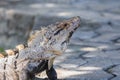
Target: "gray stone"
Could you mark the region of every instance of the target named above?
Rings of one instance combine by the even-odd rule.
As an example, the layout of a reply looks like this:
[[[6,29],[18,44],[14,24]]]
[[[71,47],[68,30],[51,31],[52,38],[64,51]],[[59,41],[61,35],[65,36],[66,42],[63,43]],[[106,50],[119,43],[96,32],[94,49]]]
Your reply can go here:
[[[119,21],[120,15],[118,14],[107,13],[103,13],[104,17],[105,18],[109,20],[110,21]]]
[[[26,38],[23,37],[22,40],[20,36],[15,35],[13,36],[12,36],[8,38],[7,39],[7,43],[6,48],[15,48],[15,46],[19,44],[24,44],[22,43],[27,41]]]
[[[3,38],[2,40],[2,37],[0,38],[0,42],[1,44],[0,45],[4,47],[5,48],[12,48],[16,45],[20,43],[26,42],[26,38],[27,39],[32,28],[34,24],[34,16],[20,13],[13,12],[15,11],[11,12],[10,10],[7,11],[6,9],[4,13],[6,14],[3,15],[1,15],[6,17],[0,17],[3,18],[3,21],[0,21],[0,36],[6,36],[5,37],[7,38],[5,39]],[[7,43],[7,44],[4,43],[8,42]]]
[[[84,40],[81,40],[77,38],[73,39],[73,37],[70,41],[70,43],[74,45],[87,46],[94,46],[107,45],[107,43],[104,44],[104,43],[93,42]]]
[[[101,70],[97,71],[89,71],[85,70],[77,71],[62,69],[61,69],[58,71],[57,69],[58,75],[59,73],[58,78],[68,80],[107,80],[113,76]]]
[[[83,57],[88,58],[101,58],[112,59],[110,60],[114,59],[118,59],[119,61],[120,57],[120,50],[116,50],[114,51],[104,51],[106,52],[99,51],[91,52],[84,55],[83,56]]]
[[[98,46],[95,46],[99,49],[97,50],[106,51],[114,51],[119,50],[120,46],[113,43],[111,44],[106,44],[104,43]]]
[[[67,69],[76,70],[77,70],[77,68],[78,66],[83,65],[87,63],[85,60],[81,59],[64,59],[66,60],[62,60],[64,61],[58,64],[61,68]]]
[[[110,11],[114,13],[120,14],[119,7],[115,7],[117,8],[112,8]]]
[[[70,42],[72,45],[76,45],[80,47],[79,48],[75,48],[75,49],[79,49],[81,51],[85,51],[83,52],[88,51],[90,51],[91,48],[91,51],[100,51],[98,50],[105,51],[109,51],[114,50],[112,51],[117,50],[119,50],[120,47],[118,43],[117,44],[113,43],[97,42],[91,41],[89,41],[81,40],[77,38],[75,39],[71,39]]]
[[[5,17],[6,11],[4,8],[0,8],[0,22],[5,20],[5,19],[6,15]]]
[[[120,31],[119,31],[113,27],[112,27],[109,25],[103,25],[97,29],[96,32],[100,32],[98,33],[103,34],[113,32],[120,32]]]
[[[118,39],[117,42],[120,43],[120,39]]]
[[[118,66],[113,67],[111,70],[112,73],[120,77],[120,65],[116,65]]]
[[[117,33],[108,32],[110,33],[105,33],[97,37],[90,39],[89,40],[89,41],[96,42],[108,42],[108,43],[117,38],[119,38],[120,34],[116,32]]]
[[[77,52],[66,52],[62,54],[62,55],[57,57],[57,61],[61,62],[66,59],[74,59],[79,58],[80,55],[84,54],[84,52],[79,52],[75,51]]]
[[[85,46],[71,44],[69,45],[68,46],[68,50],[67,48],[66,52],[70,53],[74,52],[73,53],[75,52],[82,53],[86,51],[82,51],[81,48],[82,48]]]
[[[7,25],[7,21],[0,21],[0,34],[5,34],[8,30]]]
[[[116,29],[116,32],[120,32],[120,26],[119,28],[120,25],[119,20],[117,21],[112,21],[112,27],[115,31]]]
[[[33,26],[34,20],[35,17],[30,15],[23,14],[17,13],[13,13],[12,16],[12,18],[9,18],[8,23],[8,28],[10,29],[19,28],[25,31],[26,30],[31,30],[29,29]],[[9,15],[9,14],[8,13],[8,15]]]
[[[120,76],[118,76],[111,79],[112,80],[120,80]]]
[[[100,58],[93,56],[95,57],[90,58],[86,58],[84,59],[88,62],[87,63],[79,67],[92,67],[99,68],[101,70],[105,70],[109,67],[113,65],[118,65],[120,62],[119,61],[120,59],[114,59],[104,58],[100,57]]]
[[[57,22],[56,21],[58,22],[63,20],[65,18],[60,17],[62,18],[58,17],[50,16],[46,16],[36,15],[35,17],[35,21],[33,29],[39,29],[40,27],[38,26],[43,26],[41,27],[48,26],[49,24],[53,24]]]
[[[97,34],[95,32],[91,31],[79,31],[77,30],[73,35],[72,39],[73,38],[85,39],[89,39],[95,37]]]
[[[7,44],[4,43],[7,42],[7,37],[3,35],[0,35],[0,47],[4,48]]]
[[[86,61],[80,58],[80,55],[84,54],[84,52],[66,52],[60,56],[58,56],[55,60],[54,64],[57,68],[58,65],[58,67],[62,67],[68,69],[78,69],[75,67],[77,67],[86,63],[88,63]]]

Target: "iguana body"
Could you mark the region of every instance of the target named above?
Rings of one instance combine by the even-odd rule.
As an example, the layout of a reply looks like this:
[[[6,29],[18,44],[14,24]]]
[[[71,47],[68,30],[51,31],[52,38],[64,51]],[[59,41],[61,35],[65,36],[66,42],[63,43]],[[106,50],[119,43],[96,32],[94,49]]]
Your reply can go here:
[[[6,54],[7,52],[9,56],[7,56],[3,58],[0,59],[0,80],[28,80],[34,78],[35,74],[40,73],[45,70],[47,74],[49,79],[52,80],[57,80],[57,76],[56,72],[53,67],[53,62],[56,56],[59,55],[65,51],[67,47],[68,42],[73,33],[79,26],[80,22],[80,18],[78,17],[74,17],[68,20],[62,21],[64,22],[59,22],[53,25],[49,25],[49,26],[40,30],[33,31],[33,33],[28,41],[28,42],[27,46],[21,45],[17,46],[16,49],[12,50],[6,50]]]

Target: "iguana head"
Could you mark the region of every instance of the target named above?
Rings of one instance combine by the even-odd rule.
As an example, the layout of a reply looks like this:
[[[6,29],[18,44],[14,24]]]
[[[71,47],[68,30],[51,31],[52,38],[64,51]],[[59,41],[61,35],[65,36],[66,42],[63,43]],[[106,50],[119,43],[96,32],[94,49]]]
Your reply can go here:
[[[49,26],[44,28],[39,31],[36,31],[35,35],[34,33],[31,40],[31,42],[30,40],[28,45],[31,46],[41,46],[46,47],[46,48],[54,51],[63,52],[67,47],[68,42],[70,39],[75,30],[80,26],[80,18],[78,17],[74,17],[72,18],[71,18],[67,20],[61,21],[63,22],[58,22],[54,24],[50,25]]]

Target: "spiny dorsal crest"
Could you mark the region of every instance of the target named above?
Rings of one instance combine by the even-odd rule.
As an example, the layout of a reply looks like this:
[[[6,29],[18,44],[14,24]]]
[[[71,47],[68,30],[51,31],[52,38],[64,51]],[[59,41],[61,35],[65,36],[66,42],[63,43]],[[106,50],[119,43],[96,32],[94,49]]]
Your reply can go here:
[[[72,18],[67,20],[61,21],[63,22],[58,22],[54,24],[53,24],[41,29],[40,31],[38,30],[39,31],[34,31],[34,33],[28,42],[28,46],[33,47],[40,46],[44,47],[48,49],[52,49],[51,50],[53,49],[54,51],[61,52],[61,53],[66,49],[67,45],[68,42],[74,31],[78,28],[80,24],[79,25],[80,21],[80,18],[78,17],[74,17]]]
[[[26,46],[22,44],[18,44],[20,45],[17,45],[15,49],[11,49],[5,50],[5,52],[0,53],[0,58],[2,58],[13,55],[16,55],[19,51],[24,49],[25,47],[26,49]]]
[[[67,20],[61,21],[63,22],[58,22],[54,24],[50,25],[47,27],[43,28],[40,30],[32,31],[35,33],[31,35],[28,41],[28,47],[37,47],[39,46],[47,49],[48,52],[51,52],[55,54],[61,54],[67,47],[68,42],[74,31],[79,27],[80,23],[80,18],[78,17],[74,17],[72,18]],[[23,45],[19,45],[15,47],[17,48],[16,49],[10,50],[6,50],[6,52],[5,56],[8,55],[6,56],[11,55],[15,55],[16,53],[20,53],[18,52],[26,47]],[[0,55],[2,57],[4,57],[4,55]]]

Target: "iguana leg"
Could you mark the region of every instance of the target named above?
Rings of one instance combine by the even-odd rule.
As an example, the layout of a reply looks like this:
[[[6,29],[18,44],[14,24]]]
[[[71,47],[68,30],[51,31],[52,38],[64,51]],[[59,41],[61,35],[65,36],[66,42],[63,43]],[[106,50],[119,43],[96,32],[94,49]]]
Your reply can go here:
[[[57,80],[57,74],[54,68],[53,69],[53,65],[50,69],[49,71],[47,68],[46,73],[47,75],[50,80]]]
[[[27,71],[26,70],[22,70],[19,74],[19,80],[31,80],[35,78],[35,76],[31,74]]]

